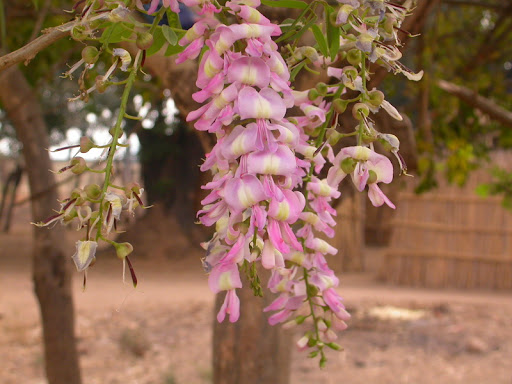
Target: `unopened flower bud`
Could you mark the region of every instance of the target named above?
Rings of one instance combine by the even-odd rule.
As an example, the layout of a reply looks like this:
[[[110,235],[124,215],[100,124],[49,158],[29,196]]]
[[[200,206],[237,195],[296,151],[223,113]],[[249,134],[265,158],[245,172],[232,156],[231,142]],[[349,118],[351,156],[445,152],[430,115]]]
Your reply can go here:
[[[79,175],[85,172],[88,168],[84,159],[80,157],[76,157],[71,160],[70,165],[72,166],[70,171],[77,175]]]
[[[368,103],[375,107],[380,107],[380,106],[384,100],[384,95],[381,91],[377,90],[371,90],[373,91],[369,91],[368,94],[369,100],[368,98]]]
[[[313,101],[319,97],[319,94],[317,90],[315,89],[310,89],[308,93],[308,99],[311,101]]]
[[[362,55],[360,50],[358,49],[350,49],[352,50],[348,51],[346,58],[347,60],[352,66],[357,67],[361,62]]]
[[[349,102],[345,100],[341,99],[335,99],[333,102],[333,107],[335,111],[336,112],[340,114],[344,112],[345,112]]]
[[[82,50],[81,55],[85,63],[90,64],[95,64],[98,59],[99,55],[99,52],[97,48],[93,46],[87,46]]]
[[[96,200],[100,198],[102,192],[101,187],[97,184],[92,183],[94,184],[89,184],[84,187],[84,191],[86,194],[87,198],[94,200]]]
[[[316,85],[316,89],[320,95],[326,95],[328,91],[328,87],[327,84],[323,83],[324,82],[320,82]]]
[[[139,32],[141,33],[137,33],[137,37],[136,42],[137,47],[142,50],[146,50],[150,48],[153,45],[154,39],[152,34],[148,32]]]
[[[83,136],[80,140],[80,152],[82,153],[86,153],[91,149],[95,147],[95,145],[93,141],[89,138],[87,136]]]
[[[123,259],[127,256],[133,251],[133,247],[130,243],[126,242],[122,243],[116,243],[114,242],[113,244],[115,248],[117,257],[121,259]]]
[[[353,106],[352,111],[352,113],[353,117],[357,120],[362,120],[364,115],[366,118],[369,114],[369,109],[367,105],[363,103],[357,103]]]

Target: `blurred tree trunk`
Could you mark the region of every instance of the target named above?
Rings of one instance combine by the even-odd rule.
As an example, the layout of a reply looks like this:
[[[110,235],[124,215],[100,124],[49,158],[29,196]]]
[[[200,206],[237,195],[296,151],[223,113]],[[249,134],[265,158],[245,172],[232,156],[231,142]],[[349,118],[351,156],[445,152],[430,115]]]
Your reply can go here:
[[[63,227],[57,226],[51,230],[34,227],[33,268],[34,289],[38,299],[42,318],[45,364],[46,372],[49,384],[81,384],[81,379],[74,330],[74,310],[71,287],[70,260],[72,249],[62,242],[66,237]],[[49,146],[47,130],[43,119],[41,107],[34,93],[21,72],[17,67],[12,67],[0,73],[0,100],[16,130],[18,138],[23,145],[23,149],[31,194],[35,195],[42,191],[47,191],[31,202],[32,218],[35,223],[52,215],[58,198],[53,175],[48,170],[52,168],[47,150]]]
[[[242,273],[242,280],[244,287],[236,291],[241,301],[241,315],[239,321],[233,324],[226,319],[223,323],[219,323],[214,318],[213,349],[213,384],[289,384],[291,359],[290,347],[292,343],[290,332],[282,330],[280,325],[270,326],[267,321],[268,314],[263,313],[263,308],[270,304],[275,296],[264,290],[264,297],[255,297],[248,281]],[[216,315],[224,301],[225,293],[221,293],[216,296],[215,309]],[[262,278],[262,285],[266,286],[267,279]]]

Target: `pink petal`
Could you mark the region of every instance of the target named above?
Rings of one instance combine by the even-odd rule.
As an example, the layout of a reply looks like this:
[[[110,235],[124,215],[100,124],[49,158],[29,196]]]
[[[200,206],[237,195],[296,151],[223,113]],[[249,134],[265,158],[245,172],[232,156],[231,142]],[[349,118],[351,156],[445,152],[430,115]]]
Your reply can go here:
[[[268,86],[270,82],[270,69],[262,59],[255,57],[241,57],[232,63],[228,70],[227,76],[229,82],[233,82],[237,81],[243,84],[251,86],[257,86],[260,88],[264,88]]]
[[[259,119],[272,119],[281,120],[285,115],[286,111],[286,107],[280,95],[275,91],[269,88],[264,89],[258,93],[253,87],[246,87],[241,90],[238,96],[239,114],[242,119],[252,118]]]
[[[297,168],[295,156],[291,150],[286,146],[280,144],[275,153],[271,153],[270,151],[264,151],[252,153],[248,155],[248,172],[254,174],[277,175],[287,176],[297,171]]]
[[[240,178],[235,178],[228,181],[224,191],[224,198],[229,207],[235,212],[240,212],[266,199],[267,198],[262,185],[256,176],[250,174],[246,174]]]
[[[372,205],[377,206],[375,207],[381,206],[385,203],[387,205],[391,208],[393,209],[397,208],[395,206],[387,197],[378,186],[376,183],[374,183],[369,185],[368,197],[372,203]]]

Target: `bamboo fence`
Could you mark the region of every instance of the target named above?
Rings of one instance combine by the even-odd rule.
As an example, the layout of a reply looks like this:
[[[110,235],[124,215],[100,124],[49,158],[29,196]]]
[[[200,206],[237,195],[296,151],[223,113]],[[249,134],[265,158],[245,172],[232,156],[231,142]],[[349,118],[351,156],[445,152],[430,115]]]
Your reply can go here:
[[[391,222],[392,232],[390,244],[379,277],[383,280],[397,284],[426,287],[436,287],[512,289],[512,213],[501,206],[501,197],[479,197],[474,192],[477,185],[490,180],[488,171],[482,170],[474,172],[465,188],[444,185],[435,191],[420,195],[414,194],[409,186],[406,191],[400,192],[396,200],[398,208]],[[500,153],[494,156],[494,163],[510,164],[512,160],[511,154]]]

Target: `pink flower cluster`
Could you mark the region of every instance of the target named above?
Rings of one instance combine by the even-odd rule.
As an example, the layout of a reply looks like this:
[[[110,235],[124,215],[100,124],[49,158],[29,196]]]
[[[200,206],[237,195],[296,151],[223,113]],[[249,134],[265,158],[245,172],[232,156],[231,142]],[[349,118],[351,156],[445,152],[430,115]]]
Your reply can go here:
[[[216,133],[218,141],[200,169],[214,173],[213,180],[203,187],[211,192],[202,202],[205,207],[199,212],[200,220],[206,226],[216,225],[216,232],[211,241],[206,244],[207,254],[204,265],[210,270],[209,283],[213,292],[227,291],[226,298],[217,318],[222,322],[227,315],[232,323],[239,318],[239,300],[234,290],[242,286],[238,267],[245,262],[261,261],[262,267],[272,270],[268,288],[280,295],[265,311],[278,311],[268,319],[272,325],[286,320],[310,299],[314,302],[314,312],[323,317],[324,307],[336,315],[335,327],[340,330],[346,326],[343,321],[349,317],[335,289],[339,282],[327,265],[324,255],[337,253],[336,249],[314,235],[313,228],[333,237],[334,211],[329,202],[340,195],[324,181],[314,177],[307,183],[308,205],[303,193],[299,191],[312,166],[319,172],[326,161],[307,141],[310,137],[306,134],[325,122],[325,105],[312,105],[303,94],[294,92],[290,88],[288,68],[272,38],[282,32],[257,10],[260,0],[230,1],[226,5],[241,23],[228,26],[217,22],[207,13],[189,30],[179,44],[188,46],[178,58],[178,62],[197,57],[205,44],[208,48],[201,58],[196,86],[201,89],[193,95],[194,100],[203,104],[199,109],[190,113],[186,120],[195,122],[196,129]],[[305,115],[293,118],[285,118],[287,110],[298,105]]]

